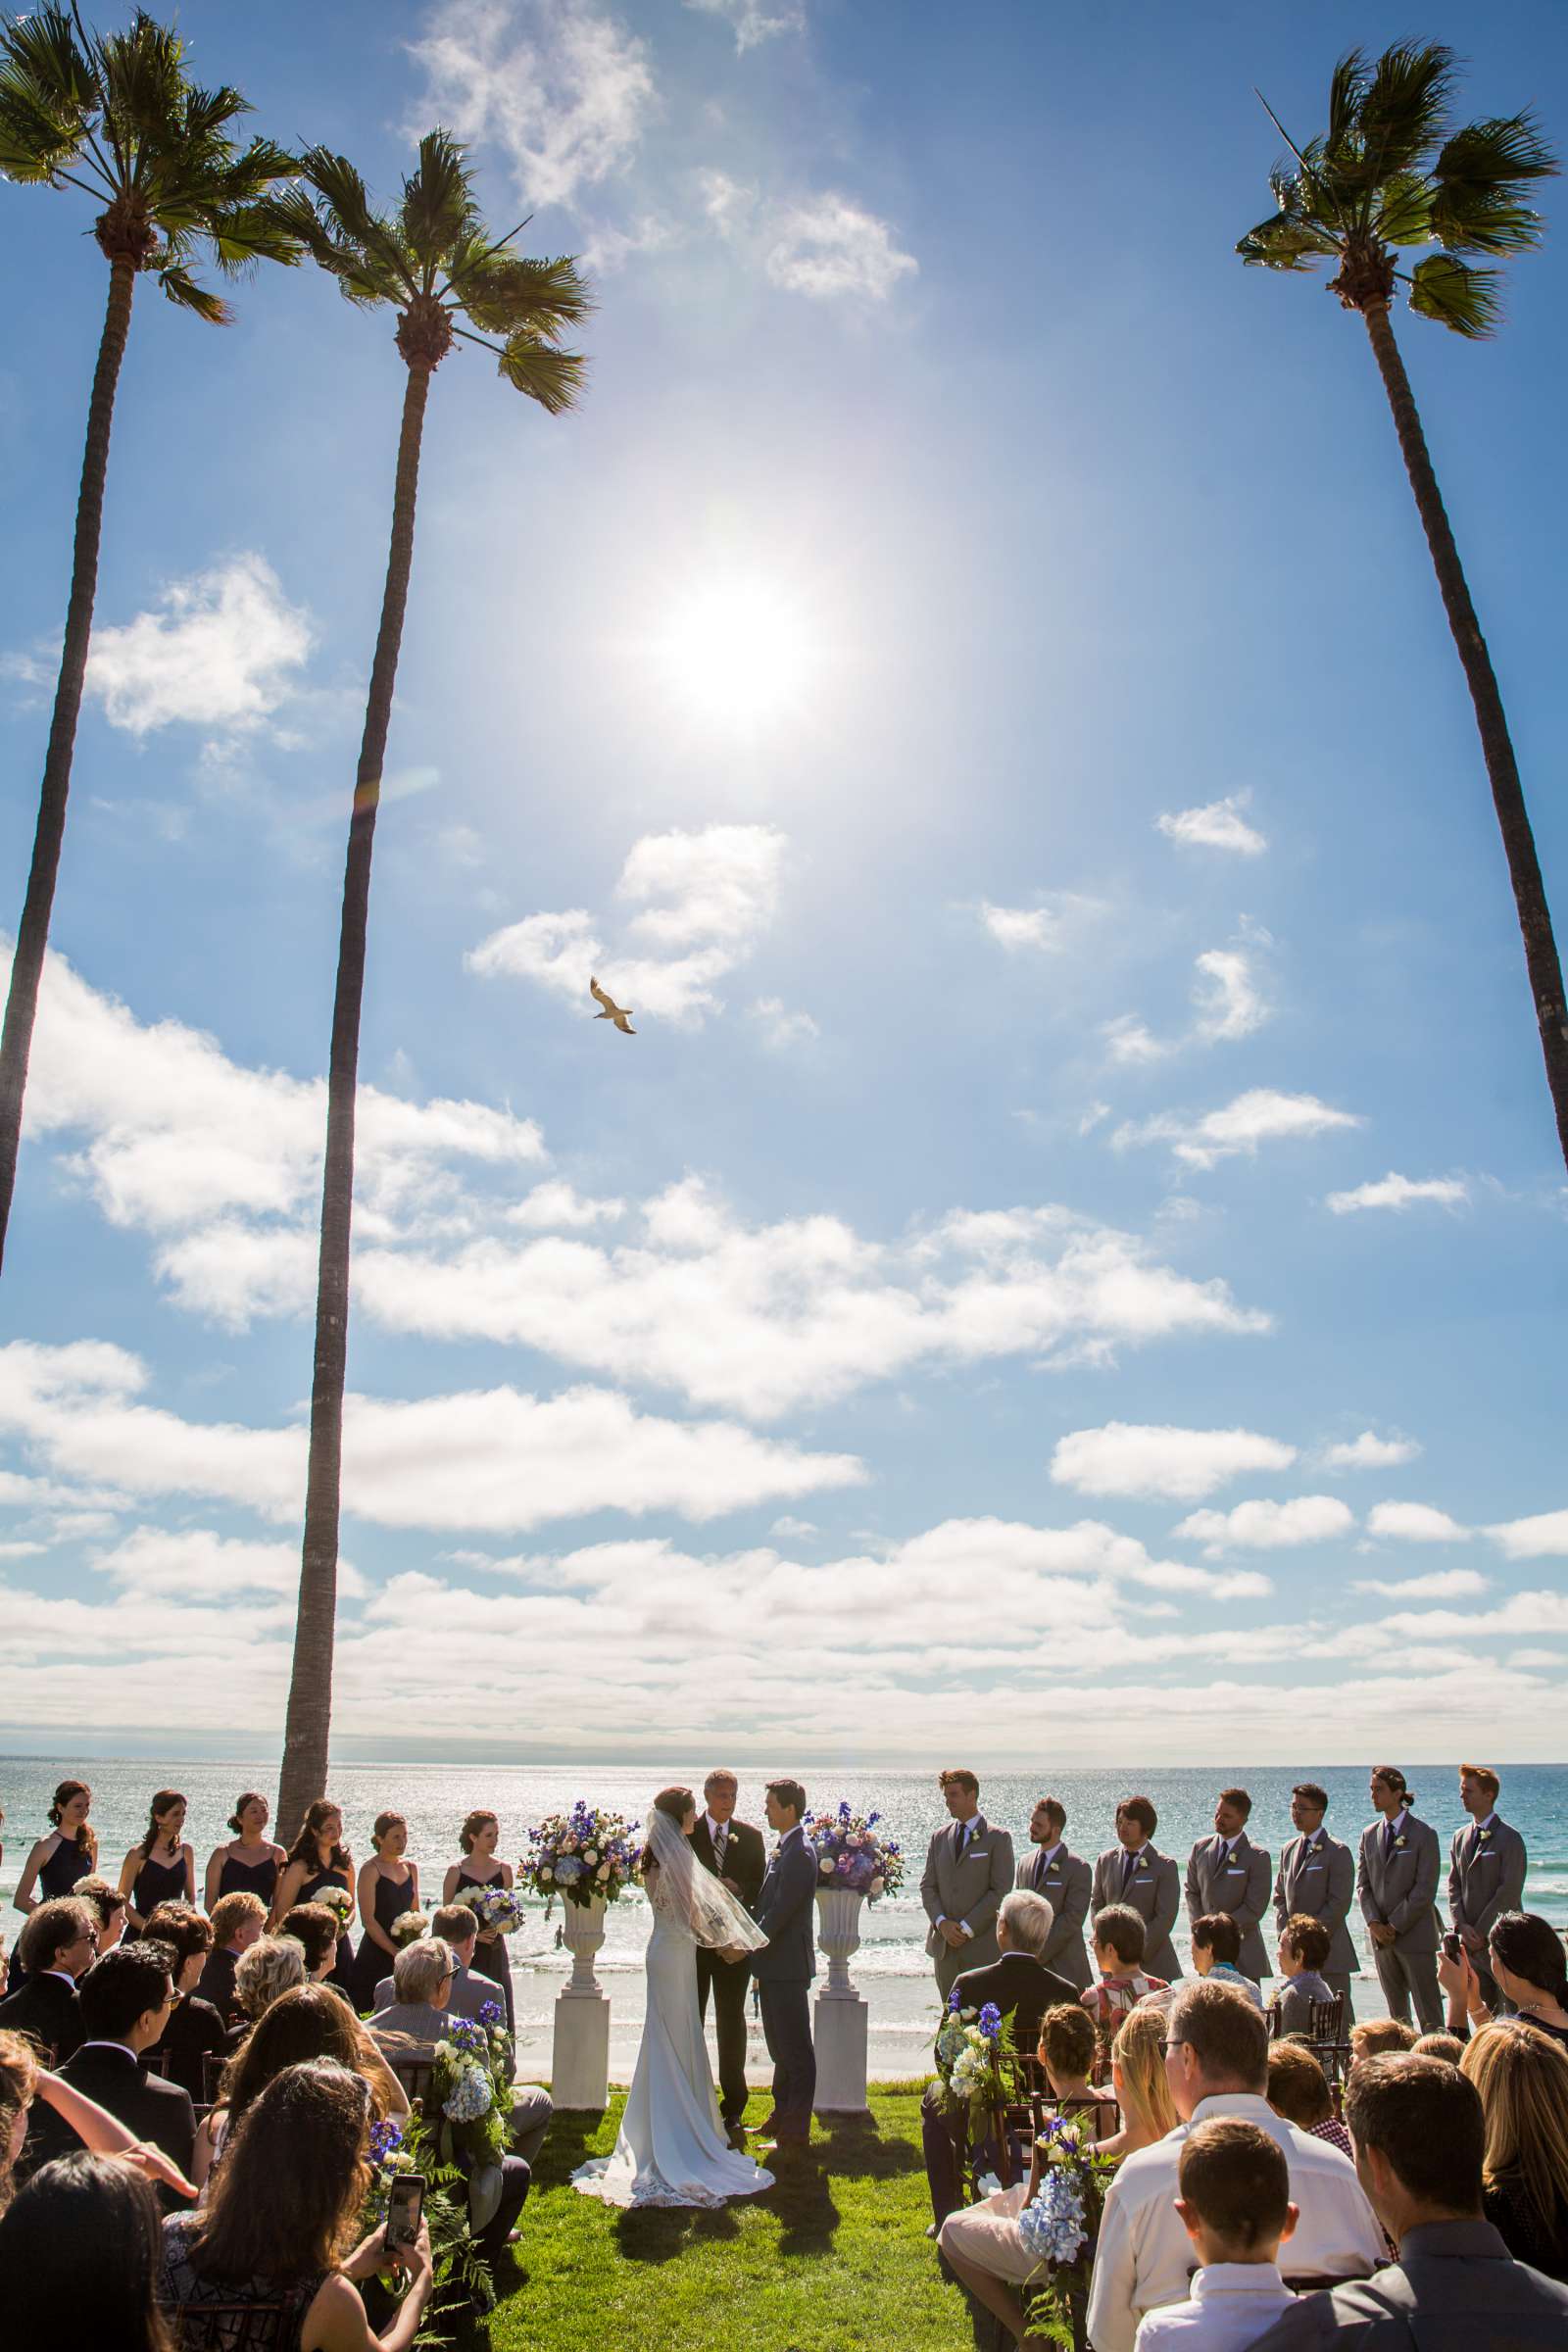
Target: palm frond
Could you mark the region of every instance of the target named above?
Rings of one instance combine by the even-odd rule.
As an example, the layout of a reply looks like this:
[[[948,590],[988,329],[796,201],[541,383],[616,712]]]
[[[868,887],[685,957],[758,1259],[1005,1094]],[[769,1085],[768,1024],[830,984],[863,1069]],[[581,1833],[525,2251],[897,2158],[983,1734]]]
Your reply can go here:
[[[417,289],[417,270],[393,224],[373,210],[363,176],[346,158],[321,147],[309,148],[299,159],[300,174],[321,200],[326,212],[324,226],[330,244],[337,249],[343,268],[324,263],[343,283],[345,266],[350,276],[378,290],[374,294],[353,293],[349,299],[403,300]],[[347,263],[343,248],[358,248],[358,263]]]
[[[555,416],[574,408],[586,381],[587,362],[581,355],[563,352],[525,328],[513,335],[499,354],[499,372],[517,389]]]
[[[1501,320],[1500,272],[1475,269],[1446,253],[1434,255],[1418,264],[1411,275],[1410,307],[1417,315],[1443,324],[1468,339],[1486,339]]]
[[[139,9],[126,31],[97,38],[95,45],[105,114],[127,160],[139,157],[143,149],[170,151],[177,144],[184,110],[183,44],[180,36]]]
[[[1527,112],[1511,118],[1487,120],[1464,126],[1444,145],[1433,170],[1438,192],[1434,208],[1434,231],[1453,250],[1502,254],[1530,250],[1540,242],[1544,225],[1523,197],[1532,182],[1557,173],[1560,162]]]
[[[0,22],[0,173],[23,184],[44,182],[78,154],[87,137],[97,101],[90,61],[76,42],[74,27],[58,9],[50,8],[35,18]]]
[[[481,329],[509,337],[524,328],[545,341],[556,343],[564,329],[582,321],[595,307],[589,288],[571,256],[547,261],[492,254],[466,268],[454,268],[449,276],[450,288],[465,312]]]
[[[96,110],[99,97],[90,57],[82,48],[70,14],[52,4],[30,15],[9,18],[0,24],[0,57],[29,81],[43,103],[59,113],[85,116]]]
[[[464,148],[438,127],[420,138],[416,171],[405,178],[398,223],[404,243],[427,270],[440,267],[448,253],[477,232],[479,223]]]
[[[1430,180],[1423,173],[1403,172],[1392,175],[1378,191],[1378,204],[1372,224],[1375,234],[1387,244],[1400,246],[1424,244],[1436,241],[1433,220],[1434,193]]]
[[[1264,220],[1239,240],[1236,249],[1245,264],[1280,270],[1308,270],[1318,259],[1340,253],[1341,245],[1330,233],[1300,218],[1280,213]]]
[[[208,322],[218,324],[232,323],[233,315],[230,306],[195,280],[181,261],[170,261],[157,270],[158,280],[166,296],[178,307],[191,311]]]
[[[286,267],[296,266],[306,257],[304,241],[289,231],[271,213],[264,202],[234,208],[217,216],[205,231],[216,266],[227,276],[250,276],[262,261],[271,261]]]
[[[1454,54],[1443,44],[1396,43],[1380,56],[1358,108],[1357,126],[1363,153],[1362,172],[1372,184],[1382,183],[1389,175],[1414,169],[1442,135],[1451,98],[1454,78]]]
[[[1338,62],[1331,80],[1329,125],[1325,146],[1329,159],[1336,162],[1352,151],[1358,128],[1358,118],[1370,77],[1364,51],[1353,47]]]

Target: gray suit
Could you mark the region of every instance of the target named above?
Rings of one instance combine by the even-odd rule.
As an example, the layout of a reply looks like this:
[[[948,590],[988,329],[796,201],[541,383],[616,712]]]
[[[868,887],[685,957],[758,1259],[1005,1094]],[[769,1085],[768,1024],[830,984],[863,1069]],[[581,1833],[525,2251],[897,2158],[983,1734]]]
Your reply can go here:
[[[1403,2235],[1397,2264],[1323,2292],[1305,2293],[1252,2344],[1251,2352],[1292,2352],[1292,2348],[1342,2346],[1352,2352],[1559,2352],[1568,2340],[1568,2288],[1512,2259],[1498,2230],[1479,2220],[1416,2226]]]
[[[1119,1843],[1098,1856],[1094,1872],[1091,1901],[1091,1919],[1111,1904],[1124,1904],[1138,1912],[1146,1921],[1146,1945],[1143,1966],[1146,1973],[1173,1984],[1184,1976],[1169,1936],[1180,1910],[1180,1877],[1176,1860],[1159,1854],[1150,1841],[1136,1855],[1130,1879],[1126,1875],[1127,1852]]]
[[[1241,1934],[1241,1951],[1236,1965],[1242,1975],[1257,1983],[1273,1972],[1258,1925],[1268,1906],[1271,1858],[1266,1850],[1252,1847],[1244,1830],[1230,1845],[1227,1858],[1225,1841],[1217,1834],[1194,1844],[1186,1871],[1186,1900],[1190,1924],[1205,1914],[1224,1913],[1232,1917]]]
[[[1331,1948],[1321,1973],[1331,1991],[1343,1999],[1345,2026],[1353,2022],[1350,1977],[1359,1970],[1359,1961],[1347,1923],[1355,1888],[1355,1860],[1348,1846],[1318,1830],[1310,1853],[1306,1837],[1298,1835],[1288,1841],[1282,1851],[1273,1894],[1276,1926],[1282,1931],[1289,1918],[1301,1913],[1317,1919],[1332,1935]]]
[[[1394,1943],[1373,1948],[1376,1970],[1393,2017],[1409,2023],[1412,1998],[1421,2032],[1442,2031],[1445,2013],[1437,1977],[1439,1925],[1435,1905],[1441,1868],[1439,1840],[1431,1827],[1407,1812],[1397,1844],[1390,1851],[1383,1818],[1370,1825],[1361,1836],[1357,1877],[1359,1906],[1368,1924],[1386,1923],[1397,1931]]]
[[[501,2003],[502,1996],[495,1980],[460,1965],[454,1976],[448,2006],[448,2014],[476,2022],[481,2007],[487,2002]],[[396,2004],[395,1980],[389,1975],[380,1980],[375,1988],[375,2008],[378,2013],[389,2009]]]
[[[966,1824],[952,1822],[932,1838],[921,1883],[921,1900],[931,1924],[925,1948],[935,1961],[937,1983],[944,2000],[958,1974],[995,1963],[1001,1955],[994,1923],[1002,1898],[1014,1885],[1014,1859],[1010,1835],[991,1827],[981,1813]],[[951,1947],[937,1929],[939,1919],[967,1926],[971,1935],[957,1948]]]
[[[1040,1893],[1053,1906],[1054,1920],[1049,1943],[1040,1957],[1044,1966],[1069,1981],[1080,1992],[1090,1985],[1093,1974],[1084,1941],[1083,1928],[1090,1904],[1092,1874],[1089,1863],[1070,1854],[1063,1843],[1048,1866],[1044,1863],[1045,1847],[1039,1847],[1017,1867],[1016,1887]]]
[[[1528,1860],[1524,1839],[1516,1830],[1493,1815],[1490,1830],[1478,1836],[1474,1821],[1454,1834],[1451,1843],[1447,1894],[1449,1916],[1453,1930],[1471,1929],[1482,1936],[1481,1947],[1469,1951],[1487,2006],[1495,2009],[1498,1989],[1487,1964],[1486,1936],[1500,1913],[1522,1909]]]

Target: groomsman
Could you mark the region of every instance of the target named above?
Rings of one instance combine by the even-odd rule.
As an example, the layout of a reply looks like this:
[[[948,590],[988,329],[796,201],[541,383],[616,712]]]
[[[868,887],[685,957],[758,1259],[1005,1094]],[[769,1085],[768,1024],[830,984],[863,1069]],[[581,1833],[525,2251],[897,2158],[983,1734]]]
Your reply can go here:
[[[1115,1822],[1118,1844],[1100,1855],[1094,1869],[1091,1902],[1092,1919],[1113,1903],[1134,1908],[1147,1924],[1143,1965],[1148,1974],[1173,1984],[1184,1975],[1169,1936],[1181,1905],[1180,1876],[1175,1859],[1158,1854],[1152,1842],[1157,1824],[1157,1812],[1147,1796],[1137,1794],[1118,1805]]]
[[[1194,1843],[1186,1870],[1186,1900],[1190,1924],[1206,1915],[1226,1913],[1234,1920],[1241,1936],[1241,1949],[1236,1965],[1242,1975],[1256,1984],[1273,1972],[1258,1925],[1270,1899],[1271,1858],[1267,1850],[1252,1847],[1245,1830],[1251,1808],[1250,1795],[1240,1787],[1222,1790],[1214,1811],[1214,1837]]]
[[[765,1873],[756,1911],[757,1923],[770,1940],[752,1956],[752,1970],[759,1986],[764,2040],[774,2063],[771,2111],[759,2131],[772,2132],[778,2146],[808,2141],[817,2080],[808,1990],[815,1974],[814,1902],[817,1875],[814,1857],[801,1828],[807,1798],[802,1785],[791,1778],[767,1783],[764,1814],[779,1839]]]
[[[1274,1889],[1275,1926],[1282,1932],[1289,1918],[1298,1914],[1316,1918],[1332,1936],[1329,1958],[1320,1973],[1332,1992],[1342,1998],[1345,2029],[1354,2022],[1350,1981],[1359,1964],[1347,1923],[1355,1888],[1355,1860],[1348,1845],[1329,1837],[1323,1827],[1329,1799],[1319,1784],[1298,1784],[1292,1791],[1291,1817],[1298,1835],[1284,1844]]]
[[[1421,2032],[1441,2032],[1445,2013],[1437,1978],[1438,1917],[1435,1906],[1442,1865],[1437,1834],[1408,1810],[1412,1799],[1402,1773],[1387,1764],[1373,1769],[1369,1791],[1379,1817],[1361,1835],[1356,1890],[1373,1947],[1378,1976],[1393,2018],[1409,2023],[1412,2000]]]
[[[760,1830],[734,1819],[739,1781],[732,1771],[716,1768],[704,1783],[705,1807],[693,1833],[692,1845],[697,1862],[719,1878],[747,1910],[755,1913],[766,1868],[765,1844]],[[700,1947],[697,1953],[700,2012],[705,2022],[710,1993],[714,2005],[722,2119],[731,2139],[744,2148],[743,2124],[748,2096],[746,2074],[747,2042],[746,1999],[750,1969],[748,1959],[726,1960],[717,1952]]]
[[[1067,1981],[1081,1993],[1092,1983],[1092,1972],[1084,1942],[1083,1928],[1090,1902],[1092,1875],[1089,1863],[1072,1855],[1063,1841],[1067,1816],[1063,1805],[1052,1795],[1039,1800],[1030,1819],[1029,1836],[1037,1851],[1018,1865],[1016,1887],[1041,1894],[1053,1907],[1054,1918],[1050,1936],[1040,1958],[1043,1965]]]
[[[994,1964],[1000,1956],[995,1924],[1001,1901],[1014,1884],[1014,1858],[1010,1835],[988,1824],[979,1807],[979,1782],[971,1771],[956,1769],[942,1771],[939,1781],[951,1821],[931,1841],[921,1883],[921,1897],[930,1925],[925,1948],[935,1961],[937,1984],[945,2003],[957,1974]]]
[[[1499,1778],[1492,1769],[1464,1763],[1459,1770],[1459,1799],[1470,1820],[1467,1827],[1455,1833],[1451,1841],[1447,1895],[1451,1926],[1460,1937],[1478,1977],[1483,2000],[1495,2013],[1499,1994],[1487,1964],[1488,1932],[1500,1913],[1522,1909],[1528,1860],[1524,1838],[1495,1814]]]

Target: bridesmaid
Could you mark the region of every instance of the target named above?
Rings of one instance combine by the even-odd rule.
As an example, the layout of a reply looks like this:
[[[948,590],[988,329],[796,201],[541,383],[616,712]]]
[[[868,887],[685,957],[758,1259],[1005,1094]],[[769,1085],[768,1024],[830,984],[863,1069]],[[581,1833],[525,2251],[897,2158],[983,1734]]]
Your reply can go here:
[[[181,1839],[187,1805],[183,1793],[162,1788],[152,1798],[147,1831],[140,1841],[126,1853],[119,1879],[119,1890],[126,1898],[127,1912],[122,1938],[130,1943],[144,1934],[147,1919],[163,1902],[181,1901],[194,1905],[194,1867],[192,1847]]]
[[[205,1907],[210,1914],[220,1897],[234,1892],[254,1892],[270,1911],[287,1856],[281,1846],[267,1839],[265,1834],[270,1816],[268,1798],[256,1790],[241,1793],[227,1824],[235,1837],[214,1850],[208,1861],[205,1879]]]
[[[43,1901],[71,1893],[80,1878],[97,1871],[98,1840],[87,1820],[91,1801],[91,1788],[77,1780],[66,1780],[57,1787],[49,1813],[50,1831],[31,1847],[13,1897],[14,1907],[26,1916]],[[11,1955],[7,1983],[9,1990],[21,1984],[20,1938]]]
[[[499,1885],[510,1889],[514,1883],[513,1867],[494,1858],[500,1833],[497,1814],[478,1808],[467,1815],[460,1833],[460,1846],[465,1860],[449,1868],[444,1879],[443,1902],[450,1904],[461,1889]],[[514,1997],[506,1936],[494,1932],[481,1932],[476,1944],[472,1968],[492,1979],[502,1990],[508,2034],[514,2033]]]
[[[293,1906],[315,1899],[324,1886],[337,1886],[350,1894],[350,1910],[337,1945],[337,1958],[328,1979],[348,1997],[351,1993],[351,1973],[354,1951],[348,1932],[354,1921],[352,1853],[342,1842],[342,1811],[333,1801],[323,1798],[311,1803],[287,1860],[273,1902],[271,1933]]]
[[[404,1860],[408,1841],[407,1823],[401,1814],[388,1811],[376,1817],[371,1835],[375,1853],[360,1870],[357,1886],[358,1911],[364,1931],[351,1975],[351,2001],[358,2011],[374,2011],[376,1987],[381,1979],[391,1974],[398,1949],[390,1931],[395,1920],[419,1906],[417,1866]]]

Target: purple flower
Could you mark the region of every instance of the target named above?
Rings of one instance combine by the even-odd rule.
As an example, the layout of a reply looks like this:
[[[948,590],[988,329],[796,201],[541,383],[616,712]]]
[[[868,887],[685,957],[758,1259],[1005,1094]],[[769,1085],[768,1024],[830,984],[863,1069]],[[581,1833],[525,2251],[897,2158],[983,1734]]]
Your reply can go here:
[[[504,2012],[501,2004],[492,1999],[487,1999],[481,2005],[478,2015],[478,2022],[487,2028],[499,2026],[503,2022]]]

